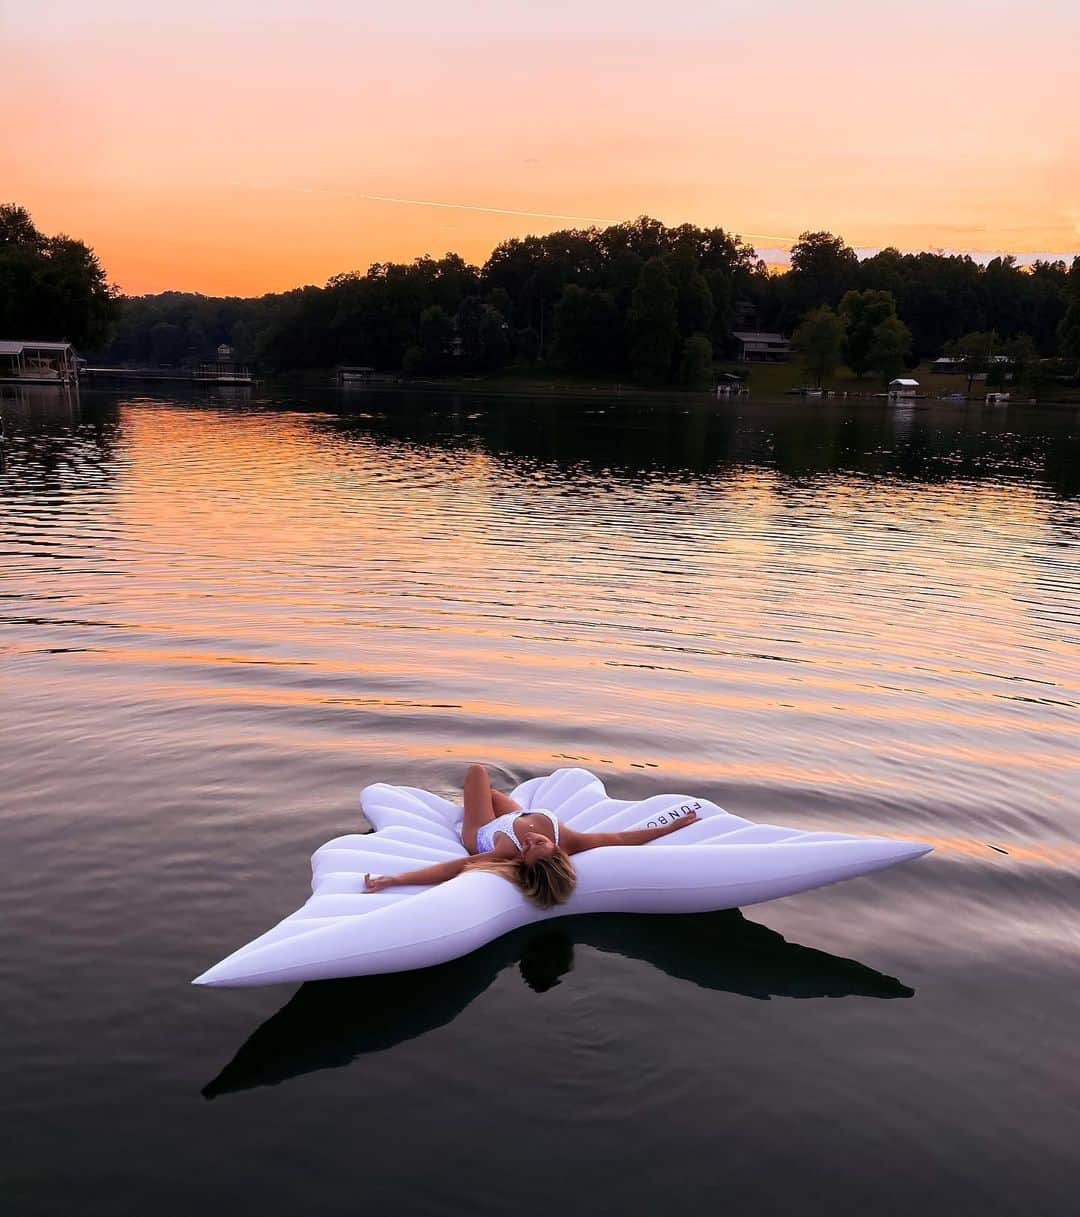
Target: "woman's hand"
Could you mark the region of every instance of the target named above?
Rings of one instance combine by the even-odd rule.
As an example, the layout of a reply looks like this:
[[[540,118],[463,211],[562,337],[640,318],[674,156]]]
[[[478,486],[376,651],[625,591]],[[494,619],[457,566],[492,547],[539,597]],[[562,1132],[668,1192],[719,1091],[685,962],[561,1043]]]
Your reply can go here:
[[[673,820],[668,829],[669,832],[674,832],[698,821],[699,817],[696,811],[691,810],[685,813]]]
[[[391,886],[394,882],[394,876],[365,874],[364,879],[364,891],[373,893],[381,891]]]

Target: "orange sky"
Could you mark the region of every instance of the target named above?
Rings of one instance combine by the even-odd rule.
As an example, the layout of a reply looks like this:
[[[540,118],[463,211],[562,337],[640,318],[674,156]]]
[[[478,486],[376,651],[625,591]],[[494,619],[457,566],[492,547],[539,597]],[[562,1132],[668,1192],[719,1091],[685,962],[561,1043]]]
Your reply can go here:
[[[902,7],[834,0],[696,0],[645,6],[603,0],[445,3],[417,0],[388,15],[386,6],[340,0],[194,0],[151,7],[133,0],[41,0],[34,5],[0,0],[5,69],[0,79],[5,135],[0,151],[0,198],[27,205],[44,231],[67,231],[94,244],[111,278],[128,292],[180,289],[248,294],[322,281],[335,272],[452,249],[478,262],[504,237],[567,226],[568,221],[499,210],[619,221],[645,212],[672,223],[722,224],[765,249],[808,228],[828,227],[856,245],[1068,253],[1080,247],[1080,117],[1073,64],[1080,41],[1080,7],[1062,0],[910,0]],[[480,205],[485,211],[373,200],[364,196]]]

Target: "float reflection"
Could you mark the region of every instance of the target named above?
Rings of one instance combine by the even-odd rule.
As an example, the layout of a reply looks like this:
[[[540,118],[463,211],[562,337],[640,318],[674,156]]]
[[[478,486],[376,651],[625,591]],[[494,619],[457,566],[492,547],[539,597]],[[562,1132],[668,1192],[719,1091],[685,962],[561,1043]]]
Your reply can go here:
[[[360,1055],[385,1050],[451,1023],[505,970],[516,963],[525,984],[539,995],[554,987],[573,969],[576,944],[642,961],[669,975],[708,989],[757,999],[867,997],[884,999],[912,997],[914,989],[859,962],[787,941],[779,933],[747,919],[736,909],[711,914],[656,916],[625,914],[588,915],[524,928],[462,958],[429,969],[383,975],[304,984],[285,1006],[255,1030],[228,1064],[201,1092],[205,1098],[265,1085],[273,1085],[310,1072],[347,1065]]]

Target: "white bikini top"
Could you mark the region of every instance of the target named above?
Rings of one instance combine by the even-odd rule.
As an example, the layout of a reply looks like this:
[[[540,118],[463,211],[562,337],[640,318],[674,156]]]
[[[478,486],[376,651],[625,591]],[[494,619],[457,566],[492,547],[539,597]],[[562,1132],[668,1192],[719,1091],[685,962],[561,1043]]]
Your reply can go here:
[[[496,832],[502,832],[509,837],[518,850],[523,850],[514,828],[514,821],[524,815],[539,814],[547,817],[552,826],[555,846],[559,845],[559,820],[552,812],[542,809],[532,809],[527,811],[523,810],[506,813],[489,822],[485,827],[489,830],[492,841]]]

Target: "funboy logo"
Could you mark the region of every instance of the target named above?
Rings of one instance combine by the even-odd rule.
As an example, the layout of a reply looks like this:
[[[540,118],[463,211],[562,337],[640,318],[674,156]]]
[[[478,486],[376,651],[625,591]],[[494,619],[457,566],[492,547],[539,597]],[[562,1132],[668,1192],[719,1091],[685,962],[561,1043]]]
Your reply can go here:
[[[650,828],[665,826],[674,822],[690,814],[701,810],[701,803],[696,801],[669,807],[648,820],[644,826]]]

